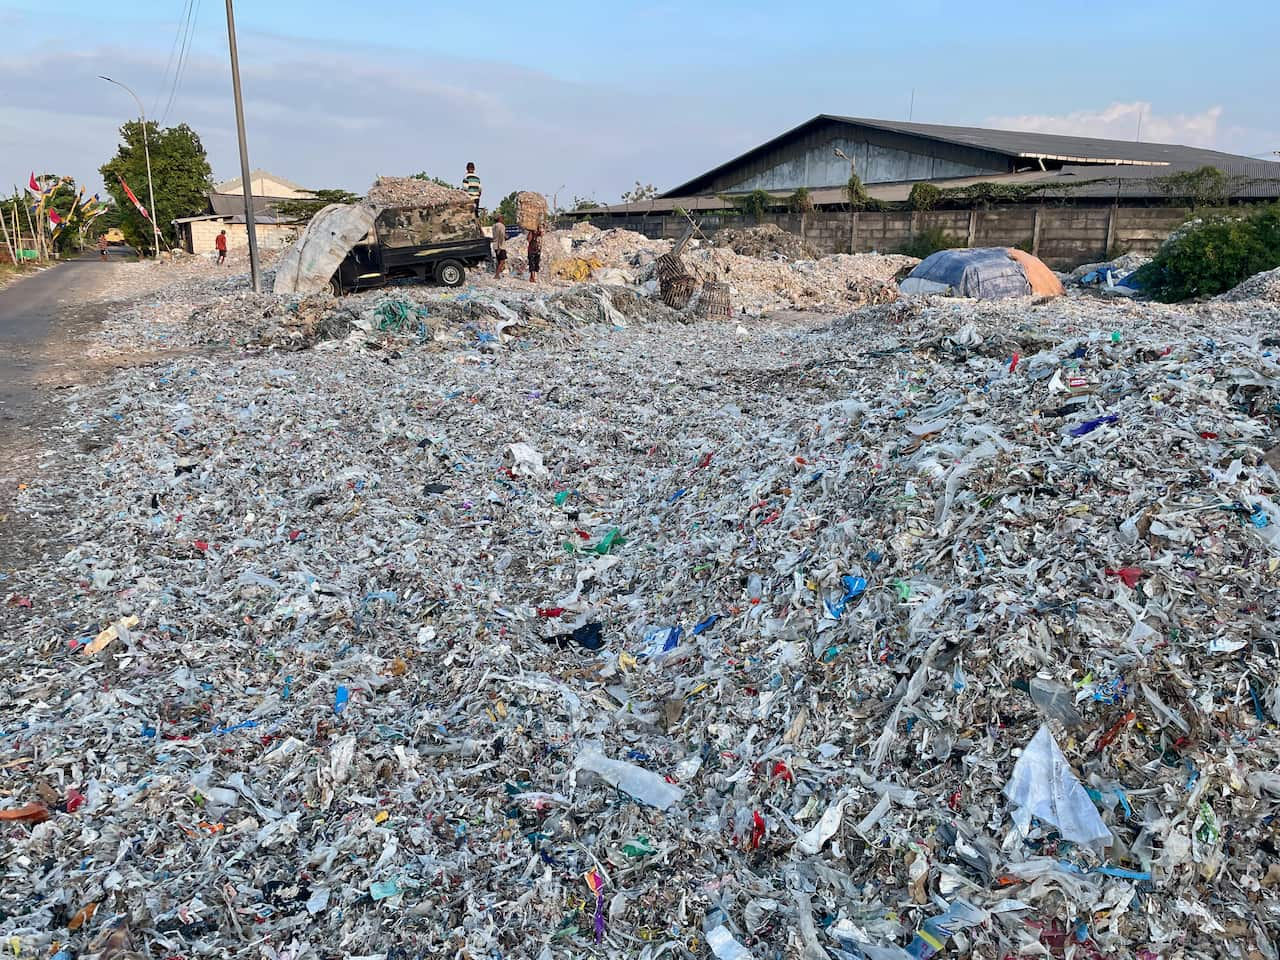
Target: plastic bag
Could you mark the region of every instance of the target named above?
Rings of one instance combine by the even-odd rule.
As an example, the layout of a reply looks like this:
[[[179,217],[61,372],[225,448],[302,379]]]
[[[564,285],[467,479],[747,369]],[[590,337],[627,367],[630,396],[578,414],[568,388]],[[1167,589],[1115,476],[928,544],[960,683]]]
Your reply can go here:
[[[1046,725],[1041,727],[1016,762],[1011,778],[1002,790],[1014,807],[1014,822],[1024,835],[1029,832],[1032,817],[1056,827],[1064,839],[1081,844],[1110,843],[1111,835],[1084,787],[1078,780]]]

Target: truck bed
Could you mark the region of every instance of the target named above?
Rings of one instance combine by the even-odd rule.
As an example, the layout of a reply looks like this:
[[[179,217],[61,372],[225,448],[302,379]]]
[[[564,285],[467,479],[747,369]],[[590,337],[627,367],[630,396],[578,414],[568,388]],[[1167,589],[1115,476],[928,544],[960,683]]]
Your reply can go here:
[[[425,260],[432,263],[447,259],[458,259],[468,266],[491,257],[491,242],[488,238],[445,241],[413,246],[393,246],[385,245],[381,247],[383,266],[389,275],[405,268],[420,267]]]

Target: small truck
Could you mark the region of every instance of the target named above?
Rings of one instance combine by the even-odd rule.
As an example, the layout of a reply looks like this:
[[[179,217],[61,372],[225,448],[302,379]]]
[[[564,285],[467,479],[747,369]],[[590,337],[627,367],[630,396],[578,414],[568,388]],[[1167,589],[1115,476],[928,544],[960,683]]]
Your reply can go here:
[[[466,269],[480,264],[492,257],[491,239],[480,225],[469,203],[463,206],[409,207],[386,208],[379,213],[370,232],[352,247],[333,275],[330,285],[335,295],[382,286],[397,279],[414,279],[456,288],[464,283]]]

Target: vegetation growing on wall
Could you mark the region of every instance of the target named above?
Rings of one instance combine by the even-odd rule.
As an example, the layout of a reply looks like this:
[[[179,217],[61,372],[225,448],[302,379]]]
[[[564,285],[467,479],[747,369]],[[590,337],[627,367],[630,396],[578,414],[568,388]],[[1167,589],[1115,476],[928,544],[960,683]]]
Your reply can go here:
[[[909,209],[917,211],[927,211],[935,208],[941,199],[941,191],[935,184],[921,182],[913,185],[907,203]]]

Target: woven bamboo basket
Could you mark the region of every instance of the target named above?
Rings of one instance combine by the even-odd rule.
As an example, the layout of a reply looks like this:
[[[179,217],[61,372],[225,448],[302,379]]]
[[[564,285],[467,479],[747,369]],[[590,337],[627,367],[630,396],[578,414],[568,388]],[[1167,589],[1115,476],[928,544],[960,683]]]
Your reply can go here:
[[[697,281],[692,276],[684,275],[662,281],[660,285],[661,299],[670,307],[677,310],[683,310],[692,298],[697,288]]]
[[[729,285],[723,283],[715,282],[708,282],[703,286],[698,306],[701,316],[708,319],[730,319],[732,311]]]

